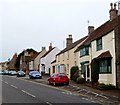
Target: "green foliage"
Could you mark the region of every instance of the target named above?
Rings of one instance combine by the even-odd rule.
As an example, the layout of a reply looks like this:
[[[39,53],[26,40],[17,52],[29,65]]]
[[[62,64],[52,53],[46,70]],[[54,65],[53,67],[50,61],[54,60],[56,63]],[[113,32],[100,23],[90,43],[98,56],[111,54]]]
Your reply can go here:
[[[97,85],[97,89],[102,90],[108,90],[115,89],[115,86],[111,84],[107,84],[101,83]]]
[[[78,84],[82,84],[85,83],[85,78],[83,78],[79,76],[76,80],[76,81]]]
[[[73,80],[73,75],[77,72],[75,71],[79,70],[78,66],[73,66],[70,71],[70,79]]]
[[[76,80],[79,76],[79,70],[77,70],[74,74],[72,78],[72,80],[76,82]]]

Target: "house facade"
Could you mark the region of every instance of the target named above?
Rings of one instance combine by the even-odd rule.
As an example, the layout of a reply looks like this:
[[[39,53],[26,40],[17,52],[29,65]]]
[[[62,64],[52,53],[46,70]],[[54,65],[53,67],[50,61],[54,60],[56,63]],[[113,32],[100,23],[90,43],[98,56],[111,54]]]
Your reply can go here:
[[[51,74],[51,67],[50,69],[51,66],[51,62],[55,60],[56,53],[57,54],[61,51],[56,47],[52,47],[52,43],[50,43],[49,49],[40,59],[40,66],[39,71],[41,72],[45,72],[45,74]]]
[[[0,71],[4,70],[8,70],[8,61],[4,62],[1,62],[0,65]]]
[[[80,72],[82,76],[87,80],[85,81],[90,81],[95,79],[97,80],[96,82],[104,83],[107,84],[111,84],[117,87],[119,87],[120,81],[120,68],[119,70],[120,64],[118,63],[117,65],[117,61],[120,61],[119,58],[120,58],[120,54],[118,50],[119,47],[120,49],[120,38],[119,40],[120,32],[117,31],[120,29],[120,16],[118,16],[115,4],[113,9],[112,5],[113,7],[113,4],[111,4],[110,16],[110,20],[105,23],[96,29],[91,33],[90,33],[88,37],[82,45],[78,47],[76,51],[75,52],[78,57],[78,59],[77,63],[80,69]],[[95,77],[97,78],[94,78]]]
[[[40,60],[40,59],[46,52],[46,51],[45,47],[42,47],[42,51],[41,51],[36,55],[34,55],[29,63],[29,70],[39,70]]]
[[[18,69],[21,69],[27,73],[28,75],[29,71],[30,70],[32,69],[33,71],[32,66],[33,68],[32,62],[29,66],[29,62],[33,61],[33,60],[38,54],[38,52],[32,49],[27,49],[25,50],[19,54],[19,56],[20,62],[19,60],[20,64],[20,68]]]
[[[57,72],[63,72],[67,74],[68,76],[69,78],[70,76],[70,71],[71,67],[77,65],[76,60],[77,59],[75,53],[74,52],[77,47],[81,45],[80,44],[87,38],[87,36],[83,38],[78,40],[73,43],[72,35],[69,35],[68,39],[67,37],[66,40],[66,48],[61,51],[61,52],[56,55],[56,61],[52,62],[51,65],[52,73]]]
[[[13,70],[17,71],[16,64],[17,57],[17,53],[15,53],[12,58],[8,63],[8,70]]]

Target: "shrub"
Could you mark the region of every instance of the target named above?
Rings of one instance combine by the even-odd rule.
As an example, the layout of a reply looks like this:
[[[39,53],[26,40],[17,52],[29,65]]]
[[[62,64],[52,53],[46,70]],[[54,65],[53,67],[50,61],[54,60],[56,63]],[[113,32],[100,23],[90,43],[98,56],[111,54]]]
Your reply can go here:
[[[101,83],[97,85],[97,89],[102,90],[108,90],[115,89],[115,86],[111,84],[107,84]]]
[[[85,83],[85,78],[79,77],[76,79],[76,82],[79,84],[81,84]]]
[[[79,70],[78,66],[73,66],[70,71],[70,79],[73,80],[73,78],[74,78],[75,81],[76,76],[75,74],[78,70],[79,72]],[[75,76],[74,77],[73,76],[74,74]]]
[[[79,76],[79,71],[78,69],[74,75],[73,74],[72,80],[76,82],[76,80]]]

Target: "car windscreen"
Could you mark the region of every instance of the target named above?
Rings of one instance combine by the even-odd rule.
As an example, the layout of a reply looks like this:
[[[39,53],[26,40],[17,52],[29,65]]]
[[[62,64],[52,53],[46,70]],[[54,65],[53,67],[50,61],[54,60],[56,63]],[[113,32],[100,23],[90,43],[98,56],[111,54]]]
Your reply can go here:
[[[31,74],[41,74],[37,71],[32,71]]]
[[[65,74],[61,74],[63,73],[56,75],[59,77],[65,76]]]
[[[18,73],[25,73],[22,71],[18,71]]]

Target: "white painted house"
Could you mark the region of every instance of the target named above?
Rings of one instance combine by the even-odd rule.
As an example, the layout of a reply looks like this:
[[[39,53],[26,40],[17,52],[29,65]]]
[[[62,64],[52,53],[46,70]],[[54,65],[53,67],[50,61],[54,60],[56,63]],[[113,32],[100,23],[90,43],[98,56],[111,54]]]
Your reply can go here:
[[[56,54],[57,54],[61,51],[56,47],[52,47],[52,44],[50,43],[49,49],[40,59],[40,72],[43,71],[41,72],[45,72],[45,74],[50,74],[51,72],[50,68],[51,66],[51,62],[55,60]]]
[[[118,27],[120,24],[120,16],[118,16],[117,11],[114,4],[114,8],[112,7],[112,3],[111,5],[110,16],[110,20],[109,20],[105,23],[96,29],[91,32],[88,37],[82,45],[78,47],[76,51],[75,52],[79,59],[78,58],[77,65],[79,66],[81,74],[86,80],[87,81],[98,79],[99,84],[100,83],[111,84],[115,86],[120,83],[119,80],[120,76],[119,78],[120,72],[119,74],[119,69],[115,69],[117,68],[117,56],[120,56],[116,53],[116,49],[120,47],[120,46],[116,45],[117,42],[118,44],[118,39],[117,39],[119,35],[118,32]],[[95,76],[93,76],[95,72],[96,72],[96,74],[95,74],[97,78],[92,78]]]

